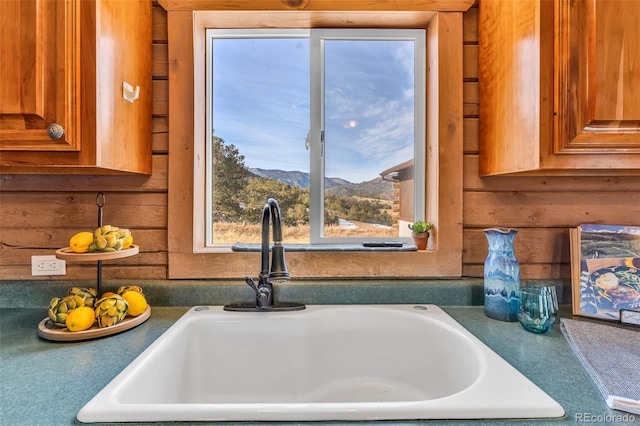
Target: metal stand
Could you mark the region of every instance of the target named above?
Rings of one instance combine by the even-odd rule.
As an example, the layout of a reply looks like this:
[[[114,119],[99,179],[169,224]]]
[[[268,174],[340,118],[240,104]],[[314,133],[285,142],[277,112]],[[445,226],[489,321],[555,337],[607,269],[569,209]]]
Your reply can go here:
[[[61,248],[56,251],[56,257],[61,260],[80,262],[97,262],[97,272],[96,289],[98,292],[98,296],[102,296],[102,260],[113,260],[132,256],[139,253],[139,246],[131,244],[128,248],[110,252],[95,252],[79,253],[73,252],[70,247]],[[96,198],[96,204],[98,208],[98,227],[103,227],[103,207],[105,203],[105,197],[103,193],[99,192]]]
[[[99,192],[96,197],[96,204],[98,208],[98,227],[103,227],[103,208],[105,201],[105,197],[103,193]],[[97,264],[97,279],[96,283],[97,297],[99,297],[103,294],[102,291],[102,261],[98,259]]]

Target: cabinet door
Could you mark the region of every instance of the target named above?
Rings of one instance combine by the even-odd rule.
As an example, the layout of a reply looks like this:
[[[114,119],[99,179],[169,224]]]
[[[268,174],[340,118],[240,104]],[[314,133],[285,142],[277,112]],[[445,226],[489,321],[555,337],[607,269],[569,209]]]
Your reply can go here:
[[[640,68],[639,64],[640,46],[640,1],[614,0],[531,0],[527,1],[499,0],[481,0],[479,4],[479,136],[480,172],[482,176],[503,174],[562,175],[640,174]]]
[[[96,39],[96,51],[91,78],[86,79],[96,91],[94,97],[96,105],[95,115],[86,118],[95,123],[95,134],[90,136],[96,140],[98,156],[102,165],[114,169],[126,170],[131,169],[150,173],[152,165],[151,140],[152,130],[152,4],[147,0],[101,0],[96,15],[96,23],[99,33]],[[124,82],[139,89],[138,98],[131,102],[124,99],[123,90]]]
[[[640,153],[640,2],[624,0],[561,0],[556,2],[556,71],[556,92],[555,153],[582,153],[623,154]],[[636,168],[640,166],[640,160],[635,159]]]
[[[21,0],[17,1],[0,1],[0,151],[80,151],[79,125],[80,121],[77,116],[79,110],[78,85],[80,72],[79,53],[79,13],[77,0]],[[47,132],[52,124],[52,132]]]

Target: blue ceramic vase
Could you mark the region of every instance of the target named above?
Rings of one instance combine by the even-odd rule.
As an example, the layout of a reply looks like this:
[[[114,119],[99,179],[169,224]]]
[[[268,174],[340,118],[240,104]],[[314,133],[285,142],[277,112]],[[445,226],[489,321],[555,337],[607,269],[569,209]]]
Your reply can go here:
[[[520,281],[520,268],[514,253],[514,240],[517,233],[517,229],[507,228],[491,228],[484,230],[489,246],[488,255],[484,264],[484,300],[485,314],[491,318],[503,321],[518,321],[518,316]]]

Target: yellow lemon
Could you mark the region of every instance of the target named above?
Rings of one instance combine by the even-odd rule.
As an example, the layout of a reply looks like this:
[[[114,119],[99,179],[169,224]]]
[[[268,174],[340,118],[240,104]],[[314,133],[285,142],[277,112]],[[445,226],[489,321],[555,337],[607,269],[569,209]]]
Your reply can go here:
[[[125,249],[129,247],[130,247],[133,242],[133,236],[130,234],[125,240],[123,244],[122,248]]]
[[[93,308],[86,306],[81,306],[71,311],[67,316],[65,323],[68,329],[73,332],[78,331],[86,330],[92,327],[95,321],[95,313]]]
[[[69,246],[73,252],[80,253],[85,253],[89,251],[89,245],[93,243],[93,233],[91,232],[84,231],[75,234],[71,238],[69,242]]]
[[[126,315],[133,316],[138,316],[145,312],[147,306],[147,302],[144,296],[140,293],[135,291],[130,290],[125,292],[120,296],[129,303],[129,308]]]

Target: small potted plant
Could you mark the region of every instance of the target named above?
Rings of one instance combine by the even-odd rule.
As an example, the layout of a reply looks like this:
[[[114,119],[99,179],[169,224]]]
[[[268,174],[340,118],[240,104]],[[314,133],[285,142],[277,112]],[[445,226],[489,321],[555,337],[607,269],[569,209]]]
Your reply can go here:
[[[412,224],[407,225],[411,230],[414,243],[418,248],[418,250],[426,250],[426,248],[429,236],[429,232],[433,227],[432,223],[425,221],[417,221]]]

